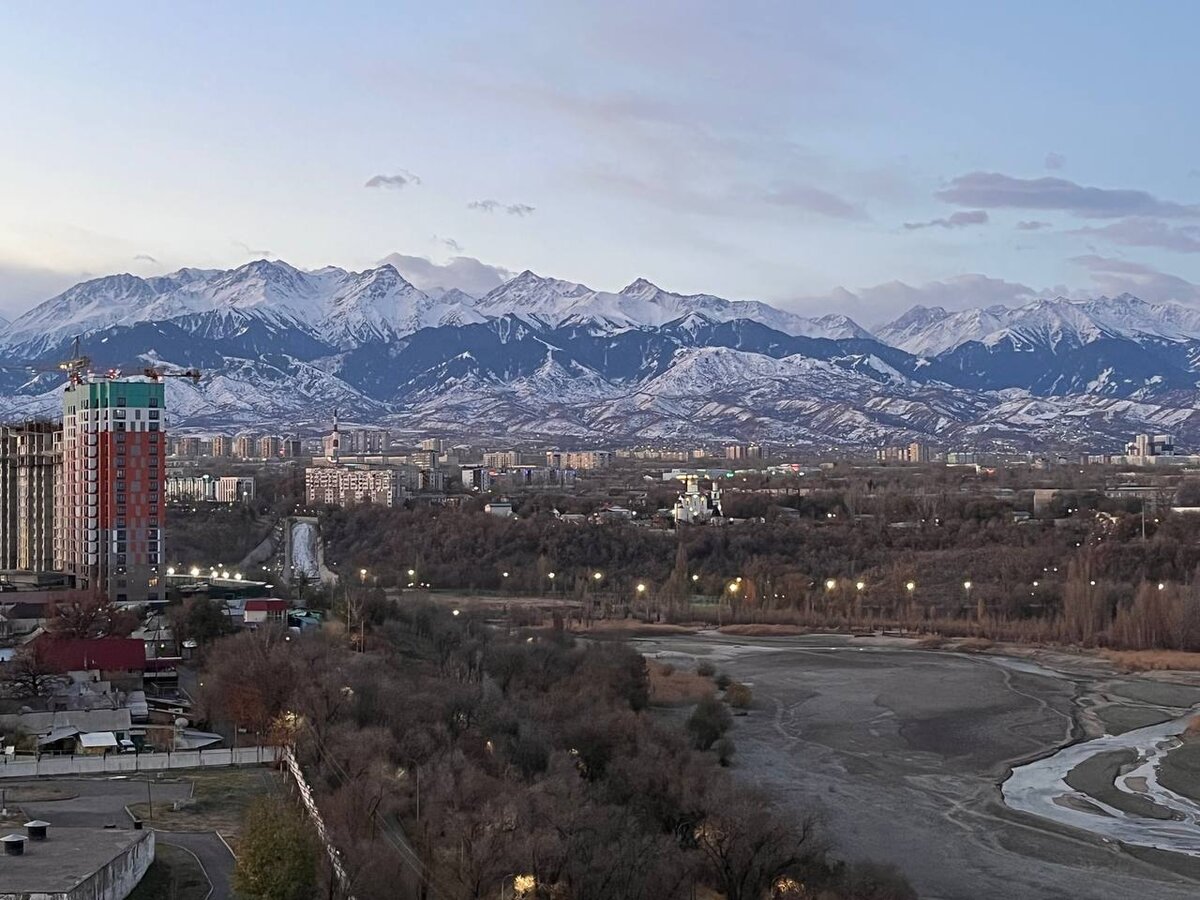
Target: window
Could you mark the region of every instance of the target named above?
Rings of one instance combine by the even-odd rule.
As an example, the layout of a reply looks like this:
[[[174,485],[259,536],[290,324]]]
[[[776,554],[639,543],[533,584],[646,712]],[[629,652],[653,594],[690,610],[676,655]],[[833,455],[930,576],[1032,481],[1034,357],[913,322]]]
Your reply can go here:
[[[125,407],[127,404],[127,398],[123,397],[117,397],[116,400],[116,405],[119,407]]]
[[[159,422],[151,422],[149,425],[149,431],[153,432],[157,432],[159,429]]]
[[[121,421],[114,422],[114,428],[116,432],[123,432],[126,430],[125,423]]]
[[[148,414],[149,419],[154,420],[159,420],[159,411],[156,409],[152,409]]]
[[[152,408],[158,408],[158,397],[150,397],[148,405]]]

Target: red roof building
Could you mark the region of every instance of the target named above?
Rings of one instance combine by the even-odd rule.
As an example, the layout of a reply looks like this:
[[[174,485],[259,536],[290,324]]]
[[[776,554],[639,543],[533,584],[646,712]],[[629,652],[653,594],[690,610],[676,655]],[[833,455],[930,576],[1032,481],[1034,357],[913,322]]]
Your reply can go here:
[[[43,662],[51,668],[61,672],[85,670],[140,672],[147,668],[144,641],[134,638],[107,638],[85,639],[55,637],[49,633],[38,637],[33,643]]]

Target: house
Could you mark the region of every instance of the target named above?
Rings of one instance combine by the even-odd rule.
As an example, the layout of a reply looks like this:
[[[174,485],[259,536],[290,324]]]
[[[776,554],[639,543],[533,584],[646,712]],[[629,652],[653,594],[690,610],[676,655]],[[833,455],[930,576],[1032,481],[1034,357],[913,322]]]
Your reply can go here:
[[[511,502],[505,501],[494,501],[486,504],[483,510],[488,514],[504,518],[513,517],[513,507]]]
[[[256,627],[266,624],[283,624],[289,612],[290,604],[287,600],[275,598],[253,598],[245,600],[243,619],[245,626]]]
[[[51,712],[29,712],[0,716],[0,730],[7,744],[32,744],[39,753],[60,753],[93,752],[99,748],[118,745],[131,737],[132,721],[129,708],[114,709],[63,710]],[[80,750],[80,737],[97,734],[112,736],[113,744],[107,743],[107,738],[100,738],[98,743],[89,739],[86,751]]]

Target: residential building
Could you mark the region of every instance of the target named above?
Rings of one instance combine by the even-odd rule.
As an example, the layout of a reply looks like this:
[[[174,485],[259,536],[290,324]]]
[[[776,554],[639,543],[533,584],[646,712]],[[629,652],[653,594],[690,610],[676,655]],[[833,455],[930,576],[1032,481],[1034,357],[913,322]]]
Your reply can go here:
[[[185,475],[171,474],[166,477],[164,490],[167,500],[174,502],[211,502],[215,500],[216,480],[212,475]]]
[[[922,463],[929,462],[932,458],[932,454],[928,445],[920,442],[914,442],[904,446],[893,446],[882,448],[876,452],[877,460],[881,462]]]
[[[158,572],[163,553],[162,493],[165,451],[163,383],[149,377],[106,378],[91,376],[70,382],[63,393],[62,475],[56,492],[55,567],[69,575],[77,588],[101,592],[117,602],[157,601],[165,595]]]
[[[282,444],[282,455],[286,458],[297,458],[304,455],[303,444],[302,440],[297,436],[290,436],[283,439]]]
[[[305,471],[306,501],[309,506],[346,506],[366,502],[389,506],[395,505],[403,496],[401,473],[390,467],[324,465],[308,467]]]
[[[290,602],[284,599],[272,598],[253,598],[245,600],[243,621],[246,626],[254,627],[271,624],[284,624],[290,608]]]
[[[767,457],[765,446],[753,442],[746,444],[731,444],[724,447],[724,455],[726,460],[738,461],[761,460]]]
[[[61,427],[48,421],[30,421],[25,423],[0,427],[0,569],[19,569],[31,571],[49,571],[54,567],[55,487],[61,472]]]
[[[257,440],[256,436],[248,434],[242,434],[235,437],[232,444],[232,456],[237,459],[247,460],[254,459],[257,451]]]
[[[201,456],[203,443],[199,437],[189,436],[186,436],[177,438],[174,444],[174,450],[173,455],[179,458],[193,459]]]
[[[387,454],[391,448],[390,433],[385,430],[363,429],[356,429],[343,432],[343,439],[341,449],[343,454],[350,453],[361,455],[380,455]]]
[[[612,464],[613,456],[612,451],[596,450],[584,451],[547,451],[546,456],[547,465],[553,468],[562,469],[593,470],[605,468]]]
[[[218,458],[229,457],[232,452],[232,441],[230,437],[226,435],[214,435],[211,440],[211,455]]]
[[[485,505],[484,510],[488,514],[503,518],[508,518],[513,516],[513,507],[510,501],[504,500],[490,502]]]
[[[322,437],[322,450],[325,460],[330,463],[337,463],[343,450],[342,437],[339,428],[338,412],[335,408],[333,415],[332,432]]]
[[[445,451],[445,440],[438,438],[427,438],[420,441],[418,446],[421,450],[434,452],[439,455]]]
[[[504,451],[492,451],[483,453],[483,465],[491,468],[502,469],[507,469],[517,467],[521,462],[521,456],[519,452],[514,450],[508,450]]]
[[[248,502],[255,497],[255,481],[254,477],[232,476],[223,476],[216,479],[215,493],[214,500],[219,503],[229,503]]]
[[[468,490],[485,491],[490,489],[492,481],[491,471],[488,467],[472,465],[464,465],[460,467],[461,480],[464,488]]]
[[[282,453],[282,443],[279,437],[267,435],[259,438],[257,446],[257,454],[260,459],[275,459],[280,457]]]

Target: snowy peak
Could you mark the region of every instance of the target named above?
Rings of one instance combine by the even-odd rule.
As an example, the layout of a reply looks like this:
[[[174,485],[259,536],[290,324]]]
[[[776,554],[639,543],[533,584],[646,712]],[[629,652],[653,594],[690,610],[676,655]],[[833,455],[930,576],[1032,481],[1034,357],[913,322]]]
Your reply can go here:
[[[1140,342],[1151,338],[1175,342],[1200,339],[1200,311],[1173,304],[1150,304],[1125,293],[1119,297],[1079,301],[1060,297],[1034,300],[1019,307],[994,306],[949,312],[942,308],[914,307],[895,320],[877,329],[876,336],[890,345],[917,355],[934,356],[953,350],[969,342],[977,342],[989,347],[1008,342],[1016,349],[1051,349],[1081,347],[1105,338],[1118,338]]]

